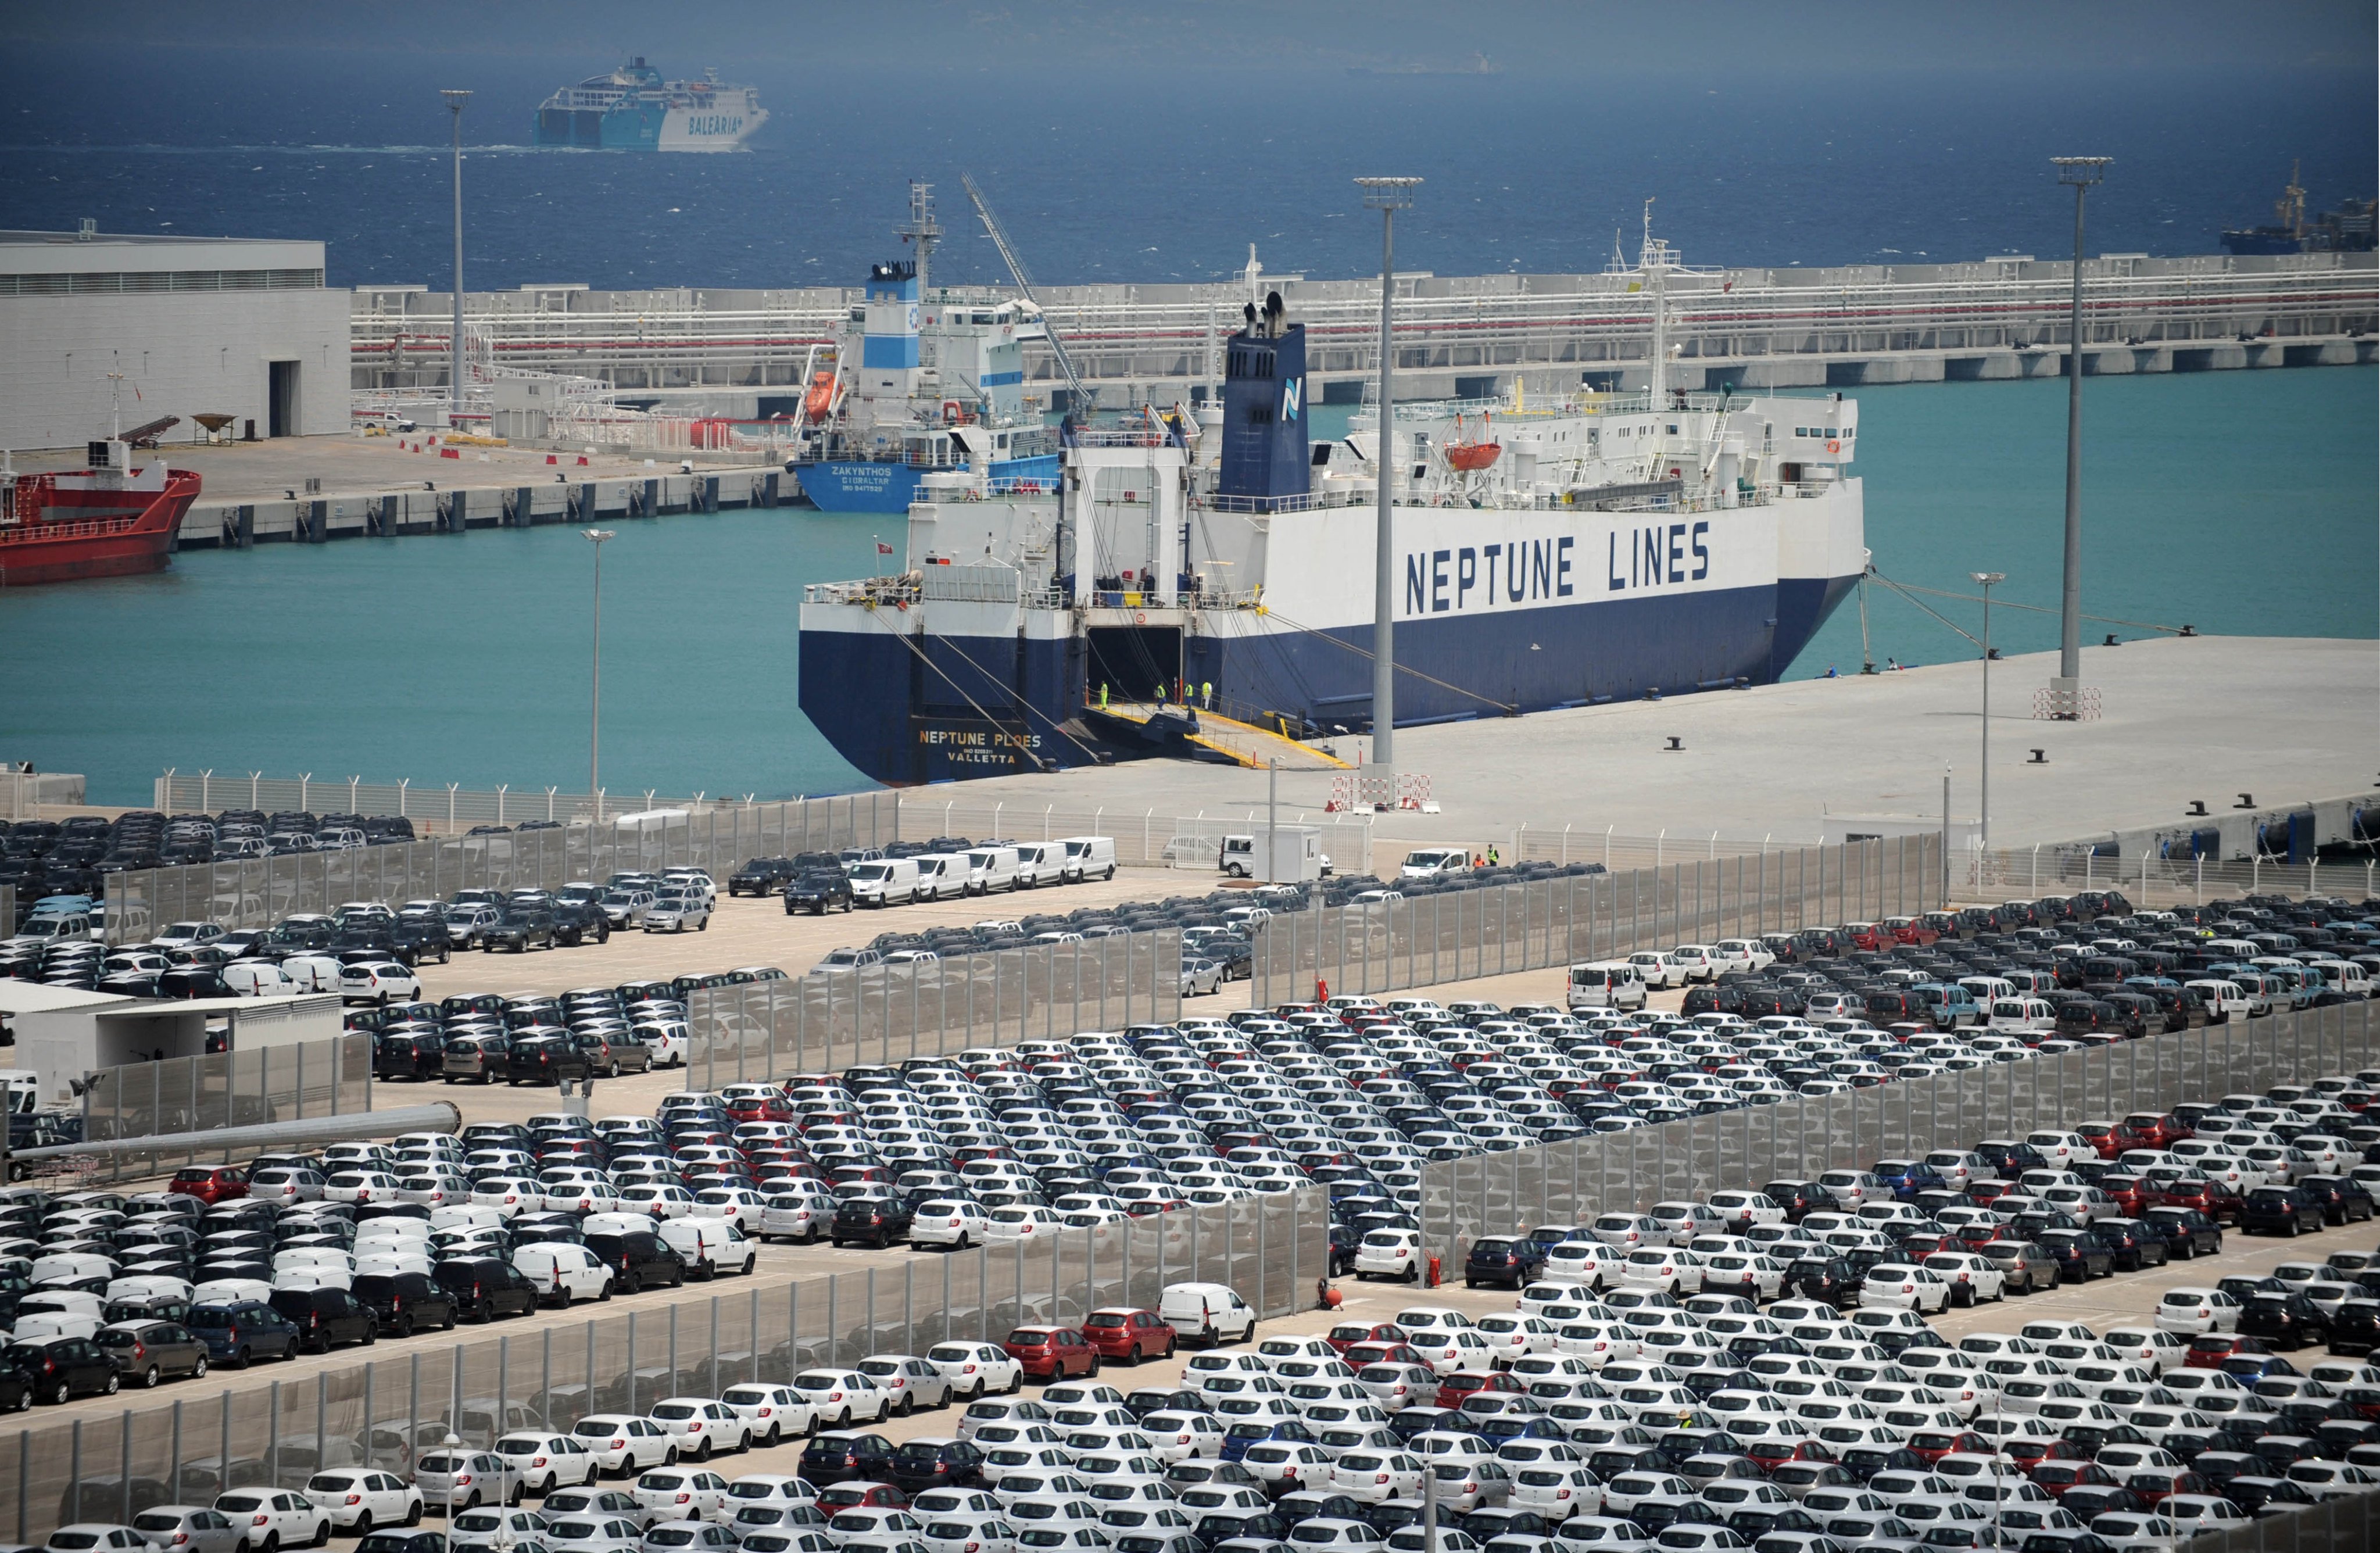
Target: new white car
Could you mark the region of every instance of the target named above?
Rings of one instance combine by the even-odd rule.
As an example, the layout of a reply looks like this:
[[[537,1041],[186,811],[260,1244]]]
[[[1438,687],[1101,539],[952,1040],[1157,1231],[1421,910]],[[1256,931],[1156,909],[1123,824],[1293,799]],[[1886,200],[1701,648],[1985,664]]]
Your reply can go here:
[[[990,1219],[978,1205],[962,1199],[932,1199],[918,1205],[913,1215],[910,1238],[913,1249],[922,1250],[930,1245],[960,1250],[986,1242]]]
[[[1023,1366],[998,1344],[959,1341],[935,1345],[924,1356],[942,1373],[957,1397],[973,1399],[990,1393],[1013,1393],[1022,1386]]]
[[[880,1354],[866,1357],[857,1367],[858,1373],[890,1396],[889,1413],[905,1417],[919,1407],[947,1407],[956,1389],[937,1365],[920,1356],[903,1354]]]
[[[705,1521],[723,1518],[730,1498],[728,1482],[719,1474],[706,1469],[667,1466],[640,1474],[630,1493],[644,1511],[658,1514],[662,1521]]]
[[[754,1431],[741,1413],[720,1401],[692,1397],[675,1397],[655,1403],[647,1414],[673,1434],[681,1460],[703,1461],[718,1451],[749,1450]]]
[[[307,1483],[305,1496],[315,1507],[328,1513],[333,1527],[343,1533],[362,1535],[376,1526],[416,1524],[424,1510],[422,1492],[388,1472],[342,1469],[315,1474]]]
[[[523,1480],[528,1491],[542,1496],[565,1486],[583,1486],[594,1483],[601,1474],[601,1463],[584,1442],[567,1434],[527,1433],[502,1436],[492,1448]]]
[[[1921,1266],[1942,1279],[1949,1286],[1952,1305],[1968,1305],[2005,1298],[2006,1275],[1994,1262],[1984,1256],[1966,1253],[1938,1252],[1924,1256]]]
[[[719,1400],[746,1422],[750,1437],[764,1448],[772,1448],[787,1437],[797,1437],[811,1431],[816,1426],[816,1415],[807,1398],[788,1386],[755,1383],[730,1387]]]
[[[1861,1309],[1914,1310],[1920,1313],[1937,1313],[1949,1307],[1951,1286],[1937,1272],[1921,1265],[1883,1263],[1871,1268],[1864,1279],[1857,1297]]]
[[[2216,1288],[2184,1287],[2168,1290],[2159,1300],[2153,1321],[2157,1330],[2193,1335],[2236,1330],[2243,1308],[2235,1297]]]
[[[674,1436],[660,1423],[641,1415],[599,1413],[583,1417],[570,1432],[586,1448],[603,1472],[616,1474],[640,1472],[664,1464],[675,1452]]]
[[[413,1001],[420,999],[420,981],[409,968],[392,961],[349,964],[339,972],[337,990],[344,1003],[373,1002],[384,1005],[394,1001]]]
[[[332,1525],[329,1512],[300,1493],[255,1487],[219,1494],[212,1508],[227,1517],[239,1530],[244,1547],[259,1550],[266,1546],[310,1547],[326,1541]]]
[[[856,1419],[881,1423],[890,1413],[892,1396],[866,1376],[850,1370],[815,1370],[803,1372],[795,1377],[791,1385],[814,1408],[820,1428],[847,1429]]]
[[[1381,1278],[1409,1282],[1418,1282],[1422,1272],[1419,1231],[1411,1230],[1388,1228],[1369,1231],[1358,1244],[1352,1268],[1358,1280]]]

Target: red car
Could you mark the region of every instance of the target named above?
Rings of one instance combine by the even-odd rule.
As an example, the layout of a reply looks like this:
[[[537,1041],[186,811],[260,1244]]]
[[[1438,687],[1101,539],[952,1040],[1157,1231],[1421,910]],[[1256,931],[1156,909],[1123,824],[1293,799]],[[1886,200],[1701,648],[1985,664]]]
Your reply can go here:
[[[1353,1345],[1342,1354],[1344,1362],[1357,1369],[1375,1364],[1427,1365],[1429,1361],[1411,1345],[1399,1341],[1369,1341]]]
[[[1940,934],[1914,917],[1896,917],[1887,919],[1884,925],[1889,929],[1895,941],[1900,944],[1923,947],[1930,945],[1938,940]]]
[[[249,1187],[241,1170],[229,1167],[194,1167],[178,1170],[171,1179],[166,1189],[169,1193],[190,1195],[209,1205],[246,1197]]]
[[[1504,1372],[1457,1370],[1441,1378],[1434,1405],[1440,1408],[1457,1409],[1467,1397],[1483,1392],[1522,1393],[1525,1389],[1518,1377]]]
[[[1891,938],[1891,930],[1884,925],[1876,923],[1855,923],[1846,925],[1852,947],[1861,951],[1873,952],[1880,951]]]
[[[2038,1437],[2010,1437],[2000,1448],[2002,1452],[2029,1473],[2046,1461],[2077,1461],[2084,1459],[2082,1448],[2065,1439],[2044,1439]]]
[[[2226,1332],[2208,1332],[2192,1338],[2184,1363],[2186,1368],[2221,1369],[2226,1361],[2237,1354],[2265,1355],[2273,1353],[2272,1349],[2262,1340]]]
[[[1087,1316],[1080,1331],[1102,1359],[1112,1359],[1137,1365],[1145,1357],[1166,1358],[1173,1354],[1178,1338],[1174,1329],[1152,1312],[1142,1308],[1121,1307],[1095,1310]]]
[[[2128,1150],[2158,1147],[2146,1142],[2137,1131],[2123,1122],[2087,1122],[2077,1124],[2075,1131],[2089,1141],[2103,1160],[2113,1159]]]
[[[2035,1464],[2029,1474],[2034,1483],[2056,1498],[2062,1498],[2067,1492],[2074,1488],[2087,1486],[2120,1486],[2119,1481],[2104,1468],[2090,1461],[2046,1460]]]
[[[1076,1375],[1096,1376],[1099,1371],[1100,1354],[1077,1329],[1047,1327],[1024,1327],[1013,1329],[1003,1346],[1005,1352],[1021,1365],[1025,1377],[1052,1381]]]
[[[2151,1195],[2154,1206],[2190,1207],[2204,1212],[2219,1222],[2227,1220],[2237,1223],[2240,1202],[2237,1195],[2204,1177],[2179,1177]]]
[[[1822,1443],[1812,1439],[1770,1438],[1753,1441],[1748,1452],[1750,1459],[1765,1473],[1772,1473],[1779,1467],[1795,1462],[1832,1463],[1836,1459],[1830,1449]]]
[[[728,1115],[737,1122],[795,1122],[797,1116],[792,1106],[782,1095],[773,1094],[763,1097],[741,1097],[726,1106]]]
[[[1341,1323],[1330,1329],[1325,1340],[1343,1357],[1357,1344],[1379,1343],[1391,1345],[1403,1343],[1407,1336],[1402,1328],[1392,1322],[1372,1323],[1355,1321]]]
[[[902,1510],[909,1507],[910,1496],[894,1484],[854,1480],[820,1489],[816,1500],[822,1512],[831,1518],[843,1511],[859,1508]]]
[[[1970,1431],[1926,1429],[1914,1432],[1909,1438],[1908,1448],[1930,1467],[1947,1455],[1959,1452],[1993,1453],[1995,1449],[1986,1438]]]
[[[2192,1136],[2192,1131],[2184,1126],[2173,1115],[2154,1111],[2142,1111],[2128,1114],[2123,1119],[2123,1123],[2140,1134],[2144,1140],[2134,1147],[2145,1148],[2162,1149],[2169,1147],[2171,1143]]]
[[[2140,1498],[2152,1510],[2166,1498],[2175,1494],[2204,1495],[2215,1492],[2207,1480],[2185,1468],[2149,1468],[2132,1473],[2122,1479],[2122,1486]]]

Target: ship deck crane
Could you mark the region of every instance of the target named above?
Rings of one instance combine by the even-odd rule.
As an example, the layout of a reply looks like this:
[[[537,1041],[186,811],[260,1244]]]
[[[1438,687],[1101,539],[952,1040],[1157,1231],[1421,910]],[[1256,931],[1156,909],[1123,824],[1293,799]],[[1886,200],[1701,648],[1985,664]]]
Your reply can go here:
[[[1023,260],[970,175],[962,173],[962,182],[977,213],[1026,301],[1040,314],[1049,345],[1069,389],[1073,407],[1077,415],[1087,418],[1097,403],[1070,359],[1059,335],[1035,295],[1033,284]]]

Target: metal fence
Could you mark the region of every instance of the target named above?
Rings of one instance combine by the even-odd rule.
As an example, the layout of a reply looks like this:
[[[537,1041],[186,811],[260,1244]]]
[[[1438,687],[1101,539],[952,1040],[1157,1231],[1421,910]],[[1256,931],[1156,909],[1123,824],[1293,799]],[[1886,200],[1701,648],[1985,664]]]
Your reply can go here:
[[[347,814],[409,819],[425,827],[450,828],[541,821],[582,823],[662,808],[680,808],[697,812],[777,805],[737,795],[672,796],[655,790],[603,791],[592,796],[552,786],[468,790],[458,784],[372,783],[352,779],[267,778],[260,772],[219,775],[211,770],[192,774],[171,769],[152,782],[152,806],[165,812],[216,813],[227,808]]]
[[[1830,1097],[1800,1098],[1529,1148],[1428,1165],[1422,1173],[1424,1243],[1455,1263],[1475,1237],[1550,1223],[1577,1224],[1607,1210],[1635,1211],[1724,1187],[1755,1187],[1773,1179],[1812,1179],[1827,1170],[1869,1168],[1878,1159],[1914,1156],[2056,1125],[2296,1083],[2380,1064],[2380,1019],[2368,1002],[2174,1032],[2105,1047],[1885,1085]]]
[[[1181,935],[1167,929],[846,972],[828,972],[698,989],[689,1000],[690,1070],[699,1068],[705,1087],[878,1062],[888,1064],[1031,1038],[1060,1038],[1082,1030],[1121,1030],[1135,1024],[1170,1024],[1180,1015]]]
[[[129,872],[111,877],[105,903],[108,938],[115,942],[134,941],[176,920],[211,920],[227,928],[263,928],[296,913],[326,913],[343,902],[445,899],[460,889],[556,888],[574,880],[601,880],[613,872],[675,867],[703,867],[721,877],[752,856],[886,843],[897,838],[898,807],[892,794],[886,793],[701,809],[638,824],[589,824]]]
[[[373,1079],[372,1046],[369,1036],[343,1036],[322,1040],[253,1047],[223,1053],[145,1062],[99,1071],[89,1078],[79,1102],[86,1140],[195,1133],[324,1116],[364,1112],[371,1110]],[[190,1148],[97,1158],[79,1155],[46,1164],[91,1183],[149,1179],[201,1160],[231,1162],[228,1154]]]
[[[1023,803],[972,803],[905,795],[900,798],[900,833],[916,840],[939,834],[1013,841],[1048,841],[1074,835],[1103,835],[1114,841],[1118,864],[1217,872],[1222,839],[1229,834],[1251,834],[1264,830],[1267,811],[1262,806],[1203,811],[1191,816],[1157,816],[1152,807],[1136,816],[1119,807],[1065,810]],[[1341,873],[1362,874],[1372,867],[1372,825],[1368,820],[1282,807],[1278,822],[1318,830],[1321,848]]]
[[[1578,875],[1277,915],[1257,929],[1252,959],[1251,1004],[1261,1007],[1311,996],[1318,978],[1335,994],[1374,994],[1614,957],[1639,950],[1931,910],[1941,899],[1939,838],[1921,836],[1708,858],[1624,873]]]
[[[1953,893],[1980,904],[2091,890],[2119,890],[2136,908],[2165,907],[2266,892],[2368,900],[2380,894],[2380,859],[2369,857],[2326,863],[2263,858],[2230,860],[2143,855],[2118,856],[2099,855],[2089,843],[1967,852],[1953,856]]]
[[[2193,1553],[2365,1553],[2380,1545],[2380,1494],[2362,1492],[2277,1514],[2194,1537],[2183,1544]]]
[[[1155,1306],[1165,1285],[1188,1280],[1229,1283],[1268,1318],[1303,1308],[1327,1261],[1327,1212],[1319,1191],[1308,1190],[1065,1232],[1046,1245],[981,1248],[809,1278],[759,1276],[747,1285],[581,1321],[525,1323],[516,1333],[451,1343],[411,1342],[408,1351],[284,1383],[252,1372],[229,1388],[185,1384],[173,1400],[24,1427],[13,1450],[0,1446],[0,1524],[19,1543],[39,1545],[59,1525],[79,1521],[124,1522],[150,1504],[204,1503],[231,1486],[300,1487],[319,1467],[363,1466],[405,1473],[451,1430],[479,1450],[510,1428],[565,1429],[589,1412],[638,1412],[668,1395],[715,1395],[739,1382],[784,1382],[812,1365],[847,1365],[872,1353],[918,1353],[947,1340],[999,1341],[1021,1323],[1077,1324],[1088,1311],[1109,1305]]]

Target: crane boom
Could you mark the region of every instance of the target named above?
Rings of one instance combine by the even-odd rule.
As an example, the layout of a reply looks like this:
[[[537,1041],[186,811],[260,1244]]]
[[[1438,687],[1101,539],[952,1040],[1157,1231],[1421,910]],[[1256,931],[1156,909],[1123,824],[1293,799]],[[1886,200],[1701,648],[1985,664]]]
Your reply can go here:
[[[1072,362],[1058,334],[1039,304],[1026,264],[970,175],[962,173],[962,182],[978,217],[1022,293],[1041,316],[1046,336],[1061,371],[1067,382],[1072,401],[1078,413],[1087,416],[1096,403]]]

